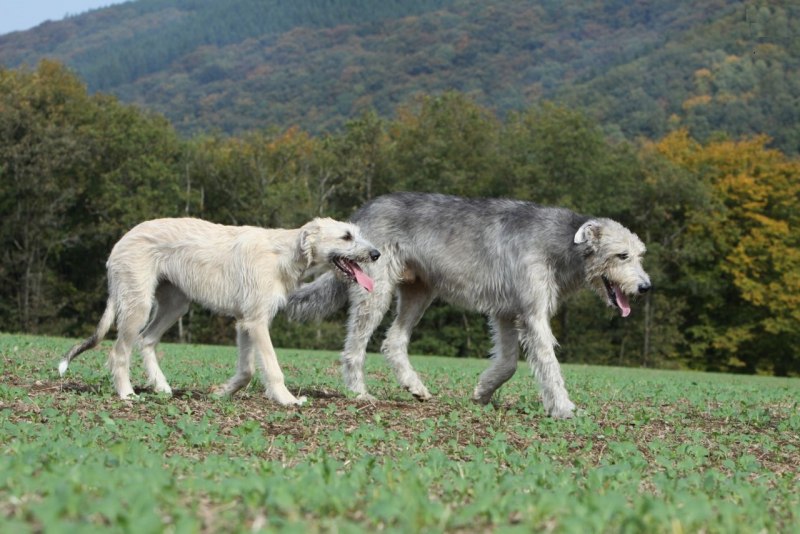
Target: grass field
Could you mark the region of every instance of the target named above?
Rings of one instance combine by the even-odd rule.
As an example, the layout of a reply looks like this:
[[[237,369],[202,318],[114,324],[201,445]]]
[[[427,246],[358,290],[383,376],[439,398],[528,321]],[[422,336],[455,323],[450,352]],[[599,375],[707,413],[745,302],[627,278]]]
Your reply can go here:
[[[564,373],[573,399],[585,413],[571,421],[554,421],[544,416],[533,379],[524,368],[501,390],[495,406],[479,407],[467,401],[485,361],[422,357],[413,359],[436,399],[420,404],[399,388],[378,355],[368,360],[369,388],[382,401],[364,404],[344,395],[335,353],[278,351],[290,391],[310,397],[303,408],[282,408],[264,400],[255,384],[232,400],[209,397],[210,387],[228,378],[235,366],[234,347],[163,345],[162,367],[176,392],[173,398],[144,391],[139,401],[128,403],[115,399],[104,365],[108,344],[75,360],[63,380],[57,377],[56,364],[72,340],[0,334],[0,532],[234,532],[243,531],[338,532],[440,532],[787,532],[800,532],[800,380],[565,365]],[[136,362],[134,384],[143,385],[141,366]]]

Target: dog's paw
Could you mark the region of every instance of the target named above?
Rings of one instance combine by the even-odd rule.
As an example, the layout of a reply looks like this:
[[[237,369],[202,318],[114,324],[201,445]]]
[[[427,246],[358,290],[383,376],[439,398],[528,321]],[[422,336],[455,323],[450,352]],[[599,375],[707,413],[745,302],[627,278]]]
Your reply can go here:
[[[287,399],[283,399],[278,401],[281,405],[286,406],[301,406],[307,402],[307,397],[305,396],[296,397],[292,396],[291,398]]]
[[[156,393],[163,394],[171,396],[173,392],[170,386],[166,384],[162,385],[157,385],[153,388]]]
[[[412,386],[407,388],[410,393],[419,401],[424,401],[431,400],[432,396],[428,390],[424,385],[420,384],[416,386]]]
[[[219,385],[211,389],[211,395],[218,398],[223,398],[229,396],[228,388],[224,385]]]
[[[575,405],[569,401],[568,403],[562,406],[554,407],[548,410],[548,415],[555,419],[572,419],[575,415]]]
[[[129,392],[131,393],[121,394],[119,396],[121,400],[130,403],[141,400],[141,397],[135,393],[133,392]]]
[[[370,394],[366,392],[361,392],[363,393],[359,393],[356,397],[357,400],[362,401],[373,403],[377,401],[377,398]]]
[[[307,400],[307,396],[296,397],[287,390],[268,391],[265,392],[265,396],[283,406],[302,406]]]
[[[479,396],[473,395],[471,399],[472,402],[479,405],[484,406],[488,405],[491,402],[492,398],[491,396]]]
[[[492,393],[487,394],[481,391],[479,385],[475,389],[471,398],[472,402],[481,405],[488,405],[492,397]]]

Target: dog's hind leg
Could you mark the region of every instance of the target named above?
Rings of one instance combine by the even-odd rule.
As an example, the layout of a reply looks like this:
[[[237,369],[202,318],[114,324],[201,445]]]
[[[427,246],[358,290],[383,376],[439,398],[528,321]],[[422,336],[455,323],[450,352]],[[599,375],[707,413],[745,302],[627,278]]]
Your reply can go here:
[[[147,323],[152,304],[152,297],[149,293],[136,295],[131,292],[126,294],[121,291],[117,294],[125,294],[124,299],[117,298],[117,312],[118,316],[117,323],[118,335],[109,355],[108,363],[112,376],[113,383],[119,397],[123,399],[127,399],[136,396],[130,380],[130,361],[131,353],[136,343],[140,333]]]
[[[155,294],[156,304],[153,316],[142,333],[142,346],[141,353],[149,384],[153,385],[156,392],[171,394],[172,391],[158,363],[155,348],[163,335],[178,319],[188,311],[190,301],[182,291],[169,282],[162,282],[158,287]]]
[[[263,319],[252,321],[243,321],[240,326],[246,331],[259,355],[258,359],[262,373],[262,381],[265,387],[265,393],[267,397],[283,405],[301,405],[306,402],[306,397],[297,398],[286,388],[283,374],[280,368],[271,340],[268,329],[269,319]]]
[[[513,376],[517,368],[519,353],[519,346],[518,333],[513,320],[508,318],[491,317],[494,345],[492,351],[492,361],[490,366],[483,372],[473,393],[473,400],[481,404],[487,404],[495,391]]]
[[[382,353],[393,368],[400,384],[419,400],[430,400],[431,395],[411,365],[408,356],[408,346],[412,330],[435,297],[427,285],[420,281],[408,284],[402,284],[398,286],[397,316],[388,331],[381,348]]]
[[[249,384],[254,373],[254,350],[253,343],[248,332],[237,323],[236,327],[237,333],[237,343],[238,351],[237,372],[226,384],[218,387],[214,393],[221,396],[226,396],[234,394]]]
[[[549,319],[546,313],[538,314],[523,318],[520,336],[522,343],[526,350],[527,360],[532,368],[541,388],[541,394],[545,411],[553,418],[564,419],[573,417],[575,406],[570,400],[567,392],[559,363],[556,358],[554,348],[557,343],[550,328]]]
[[[359,399],[370,400],[375,400],[367,391],[364,376],[364,367],[367,345],[374,331],[379,325],[391,302],[393,287],[385,281],[387,276],[375,276],[375,288],[371,294],[365,294],[361,288],[356,288],[350,292],[351,305],[350,305],[347,336],[341,357],[343,378],[347,387],[356,394]]]

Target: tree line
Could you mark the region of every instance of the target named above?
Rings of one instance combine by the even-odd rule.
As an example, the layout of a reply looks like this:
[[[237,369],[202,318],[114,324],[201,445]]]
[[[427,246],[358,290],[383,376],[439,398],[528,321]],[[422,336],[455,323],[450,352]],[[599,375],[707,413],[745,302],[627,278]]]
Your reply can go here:
[[[451,92],[414,98],[399,106],[390,120],[369,111],[351,120],[339,131],[315,136],[297,127],[261,129],[236,136],[206,134],[182,139],[166,119],[101,94],[89,95],[81,80],[58,63],[42,61],[36,69],[0,69],[0,241],[0,330],[78,336],[92,331],[106,299],[105,259],[120,235],[142,220],[166,216],[194,216],[226,224],[294,227],[319,214],[344,219],[368,199],[395,190],[433,191],[469,196],[514,197],[616,219],[636,231],[649,247],[645,264],[657,289],[634,302],[634,315],[622,320],[588,291],[569,298],[553,321],[562,361],[782,374],[800,374],[800,232],[800,162],[773,148],[765,135],[736,139],[721,134],[701,143],[679,128],[656,140],[612,141],[587,113],[544,102],[500,118],[462,93]],[[416,353],[484,357],[491,342],[482,316],[435,303],[418,326],[410,349]],[[339,349],[344,339],[343,314],[319,324],[295,324],[278,317],[272,332],[277,346]],[[229,319],[211,316],[194,307],[171,338],[194,342],[231,343],[233,334]]]

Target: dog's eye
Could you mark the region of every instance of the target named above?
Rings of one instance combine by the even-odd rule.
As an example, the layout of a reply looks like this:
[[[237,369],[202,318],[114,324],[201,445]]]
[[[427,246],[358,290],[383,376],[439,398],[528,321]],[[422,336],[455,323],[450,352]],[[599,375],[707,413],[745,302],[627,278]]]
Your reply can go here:
[[[618,259],[623,260],[627,260],[629,256],[628,253],[619,253],[621,254],[617,254]]]
[[[345,241],[352,241],[353,239],[352,233],[348,232],[341,238]]]

